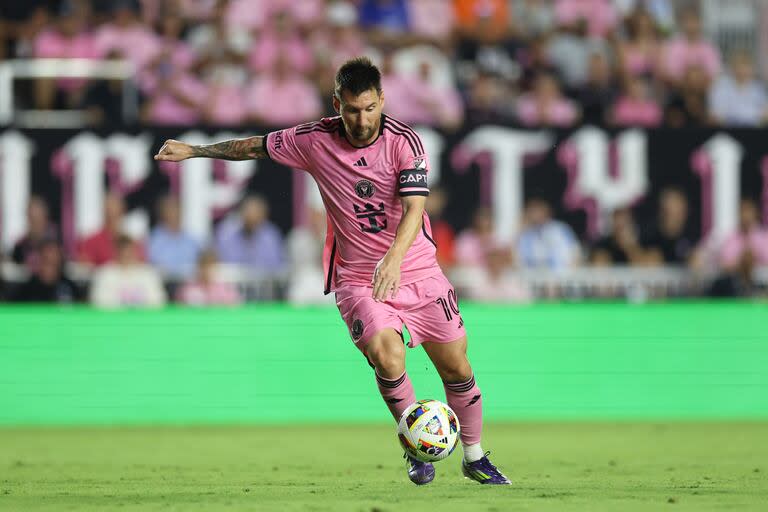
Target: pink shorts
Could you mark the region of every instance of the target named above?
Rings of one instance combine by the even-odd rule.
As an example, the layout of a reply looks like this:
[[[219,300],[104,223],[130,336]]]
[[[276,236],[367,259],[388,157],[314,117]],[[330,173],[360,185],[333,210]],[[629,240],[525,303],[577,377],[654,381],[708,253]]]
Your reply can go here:
[[[409,346],[413,348],[425,341],[430,341],[447,343],[463,337],[465,333],[464,322],[460,315],[455,292],[451,284],[444,275],[441,273],[400,287],[395,299],[377,303],[372,297],[372,286],[345,285],[338,288],[335,293],[337,306],[355,344],[361,350],[373,335],[385,328],[392,328],[402,335],[403,323],[412,337]]]

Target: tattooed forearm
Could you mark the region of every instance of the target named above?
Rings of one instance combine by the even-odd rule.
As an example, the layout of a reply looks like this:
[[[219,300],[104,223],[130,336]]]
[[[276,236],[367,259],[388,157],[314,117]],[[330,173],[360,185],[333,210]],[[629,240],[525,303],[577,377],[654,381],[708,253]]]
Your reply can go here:
[[[249,138],[229,140],[209,145],[200,145],[192,146],[192,157],[204,157],[228,160],[242,160],[262,158],[266,157],[267,155],[263,147],[262,136],[249,137]]]

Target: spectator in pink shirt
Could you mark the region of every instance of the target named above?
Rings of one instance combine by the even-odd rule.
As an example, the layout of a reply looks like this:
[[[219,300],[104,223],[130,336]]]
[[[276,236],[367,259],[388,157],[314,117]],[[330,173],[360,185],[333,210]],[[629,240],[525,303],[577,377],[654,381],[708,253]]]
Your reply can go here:
[[[183,285],[177,294],[177,302],[191,306],[228,305],[228,306],[240,304],[243,299],[236,287],[232,283],[222,282],[216,277],[217,263],[218,263],[216,253],[212,250],[206,250],[201,253],[198,260],[198,270],[196,279]]]
[[[722,245],[719,256],[720,266],[727,271],[736,271],[744,259],[748,259],[758,266],[768,266],[768,229],[760,225],[760,213],[758,205],[753,199],[746,198],[741,201],[739,213],[739,225],[738,230],[727,237]]]
[[[203,23],[196,24],[188,33],[187,40],[199,58],[201,67],[213,63],[218,66],[243,67],[252,44],[252,38],[247,28],[239,26],[229,25],[227,17],[227,2],[218,1],[211,13],[210,19]]]
[[[521,124],[528,126],[547,126],[566,127],[571,126],[579,120],[580,114],[573,102],[563,97],[558,84],[553,75],[544,73],[537,78],[532,92],[521,95],[517,103],[517,115]]]
[[[457,265],[472,267],[484,267],[487,263],[487,256],[495,249],[501,248],[502,244],[497,239],[493,230],[493,222],[491,213],[488,208],[481,207],[474,214],[472,226],[462,231],[455,240],[455,260]],[[508,254],[511,256],[511,250],[507,250]]]
[[[291,69],[288,59],[278,56],[275,61],[273,71],[259,76],[247,89],[245,95],[245,101],[247,112],[254,122],[279,127],[295,124],[319,117],[322,109],[317,90],[312,83]]]
[[[89,12],[70,8],[63,12],[55,27],[51,27],[40,32],[33,41],[33,53],[36,58],[62,58],[99,59],[102,55],[97,46],[95,38],[86,25]],[[50,79],[39,79],[36,84],[36,104],[39,108],[48,109],[53,107],[55,93],[57,89],[64,94],[65,103],[70,108],[79,102],[88,83],[87,79],[73,78],[60,78],[54,82]]]
[[[306,41],[300,34],[290,11],[284,10],[275,13],[265,29],[255,40],[248,58],[250,68],[259,73],[265,72],[273,68],[280,55],[286,58],[292,70],[302,73],[309,73],[314,70],[315,64],[313,53]]]
[[[721,56],[719,50],[710,42],[704,39],[702,31],[700,17],[695,9],[685,9],[680,16],[680,25],[682,29],[682,35],[666,43],[663,49],[662,71],[666,79],[675,84],[681,80],[688,68],[696,66],[703,69],[710,80],[720,72],[721,66]]]
[[[149,100],[143,109],[142,118],[145,123],[157,125],[180,126],[189,126],[201,122],[201,107],[208,98],[208,90],[204,83],[191,74],[184,72],[179,72],[174,75],[160,79]]]
[[[408,0],[407,4],[408,18],[410,27],[413,34],[442,46],[448,44],[452,37],[455,24],[455,16],[451,0]]]
[[[207,89],[206,100],[201,104],[203,118],[207,124],[225,126],[234,126],[239,125],[246,121],[248,114],[245,101],[244,85],[239,74],[233,75],[223,68],[213,67],[212,72],[208,73],[205,81]]]
[[[584,21],[587,25],[589,36],[600,37],[604,37],[614,30],[619,20],[618,15],[614,6],[610,0],[556,0],[554,8],[555,18],[559,25],[570,25]]]
[[[431,76],[432,72],[430,61],[423,60],[418,64],[418,76],[412,76],[402,73],[398,73],[393,69],[392,60],[392,55],[388,53],[385,57],[382,68],[382,82],[386,95],[387,100],[386,111],[394,117],[408,124],[422,124],[441,127],[449,130],[457,127],[463,119],[463,103],[457,90],[453,87],[437,85]]]
[[[144,69],[157,55],[160,50],[160,43],[152,30],[147,26],[140,22],[131,2],[121,0],[115,3],[112,13],[112,21],[102,26],[96,33],[96,44],[101,55],[107,55],[114,54],[122,57],[129,61],[137,71]]]
[[[365,40],[361,31],[357,24],[357,8],[347,2],[335,2],[327,9],[325,18],[326,26],[313,32],[310,39],[312,47],[318,60],[318,66],[324,67],[315,74],[323,80],[329,73],[332,79],[336,69],[349,59],[362,54],[366,52]],[[327,67],[330,73],[323,70]]]
[[[618,50],[619,66],[624,76],[634,76],[649,75],[655,73],[658,68],[658,61],[660,50],[658,31],[652,16],[645,9],[638,9],[628,18],[626,24],[628,39],[618,42]]]
[[[612,117],[612,124],[624,127],[628,126],[655,127],[661,123],[663,115],[660,105],[650,95],[648,85],[640,78],[631,77],[627,79],[624,94],[618,99],[613,108]]]
[[[144,94],[152,94],[158,86],[159,82],[178,73],[188,71],[193,65],[197,57],[192,48],[180,38],[186,25],[180,16],[170,14],[161,18],[158,24],[158,52],[139,77],[139,86]]]

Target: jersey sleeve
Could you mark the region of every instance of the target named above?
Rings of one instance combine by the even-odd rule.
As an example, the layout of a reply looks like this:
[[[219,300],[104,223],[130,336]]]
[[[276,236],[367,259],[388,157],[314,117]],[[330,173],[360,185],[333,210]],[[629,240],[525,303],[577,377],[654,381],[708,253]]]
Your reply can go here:
[[[418,195],[423,196],[429,196],[429,191],[427,177],[429,167],[427,156],[420,138],[414,131],[402,136],[401,143],[397,149],[396,161],[398,162],[397,188],[399,196],[402,197]]]
[[[270,159],[282,165],[303,170],[310,171],[309,157],[311,138],[307,136],[296,136],[296,127],[286,129],[280,130],[268,133],[264,138],[264,149]]]

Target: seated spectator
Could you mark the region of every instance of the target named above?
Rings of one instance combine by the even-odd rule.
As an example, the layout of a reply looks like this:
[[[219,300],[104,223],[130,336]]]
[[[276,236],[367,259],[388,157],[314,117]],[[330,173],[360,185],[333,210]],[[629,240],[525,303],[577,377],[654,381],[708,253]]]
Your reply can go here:
[[[620,208],[613,211],[611,230],[609,234],[596,242],[592,249],[591,260],[592,265],[598,266],[621,265],[643,265],[647,263],[647,256],[640,244],[638,233],[630,208]]]
[[[410,32],[415,35],[439,46],[444,47],[450,43],[455,25],[455,13],[451,5],[451,0],[406,0],[407,6],[407,16]]]
[[[549,34],[555,26],[554,13],[549,0],[514,0],[512,12],[521,31],[521,36],[528,40]]]
[[[410,25],[407,0],[360,0],[358,18],[361,29],[366,32],[368,39],[376,45],[381,44],[395,43],[399,40],[404,40],[408,38]]]
[[[52,27],[39,33],[33,42],[35,58],[64,58],[97,59],[103,57],[96,43],[95,36],[88,30],[86,25],[88,13],[78,12],[74,5],[65,5],[62,9],[61,15],[55,28]],[[62,105],[71,108],[78,104],[88,83],[88,79],[76,78],[62,78],[55,81],[48,79],[41,79],[36,82],[36,108],[49,109],[54,107],[56,91],[61,94],[63,100]]]
[[[466,103],[466,118],[469,122],[477,124],[506,123],[514,118],[513,107],[509,105],[509,99],[512,93],[507,82],[494,73],[480,72],[469,82]]]
[[[316,64],[312,50],[309,45],[307,40],[303,38],[297,29],[294,18],[289,10],[276,11],[266,27],[258,36],[252,45],[248,60],[249,67],[256,73],[275,72],[278,60],[283,60],[288,73],[306,74],[313,71]]]
[[[768,266],[768,228],[760,224],[760,213],[758,205],[753,199],[745,198],[740,202],[739,215],[739,225],[737,230],[726,237],[719,251],[719,263],[721,268],[728,272],[737,270],[740,266],[744,265],[745,258],[749,260],[752,266]]]
[[[617,89],[610,63],[603,53],[598,52],[590,55],[587,80],[578,93],[578,101],[583,113],[583,122],[601,125],[606,122],[608,110],[616,95]]]
[[[707,296],[719,298],[741,298],[756,297],[761,293],[755,278],[755,253],[750,250],[746,250],[741,255],[734,266],[723,270],[713,281],[707,290]]]
[[[519,121],[526,126],[542,126],[567,127],[576,123],[581,115],[573,102],[562,96],[557,82],[553,75],[543,74],[537,78],[532,92],[521,95],[517,103],[517,113]]]
[[[528,302],[531,298],[530,290],[516,278],[507,272],[510,268],[510,250],[497,248],[492,250],[485,256],[486,266],[480,267],[463,291],[468,299],[478,302],[504,303],[517,302]]]
[[[263,1],[255,6],[253,0],[232,0],[228,2],[226,21],[227,26],[234,27],[252,32],[262,30],[273,14],[277,12],[286,11],[293,17],[301,29],[312,28],[317,21],[323,14],[325,7],[323,0],[303,0],[299,2],[292,0],[275,0]]]
[[[581,254],[578,240],[568,224],[552,219],[551,205],[541,198],[532,197],[527,201],[524,212],[524,227],[518,238],[516,245],[516,260],[519,267],[526,269],[537,269],[564,270],[572,267],[579,263]]]
[[[153,94],[159,83],[180,73],[189,71],[197,59],[196,52],[181,38],[186,28],[183,19],[178,12],[163,16],[158,25],[158,52],[147,65],[145,70],[140,73],[138,83],[140,88],[144,94]]]
[[[141,23],[134,5],[130,0],[118,0],[112,3],[112,13],[109,22],[103,25],[95,32],[95,43],[100,55],[108,56],[113,54],[123,57],[131,63],[136,71],[144,69],[157,55],[160,50],[160,43],[151,28]]]
[[[625,17],[640,11],[645,12],[649,14],[654,25],[658,27],[662,32],[666,33],[671,32],[675,24],[675,5],[672,3],[677,0],[614,0],[620,16]]]
[[[174,74],[160,76],[142,111],[142,119],[146,124],[173,126],[190,126],[200,122],[202,118],[201,108],[207,99],[208,90],[204,83],[190,73],[179,71]]]
[[[162,307],[166,302],[166,293],[159,275],[153,267],[140,263],[138,245],[129,237],[122,235],[116,241],[117,258],[115,262],[105,265],[96,271],[92,281],[90,298],[92,305],[103,308],[136,307]]]
[[[285,58],[278,57],[271,72],[262,74],[256,79],[252,83],[245,92],[245,103],[247,111],[253,122],[266,124],[270,126],[286,126],[296,124],[319,117],[322,111],[321,103],[314,85],[300,74],[291,70],[289,63]]]
[[[215,251],[209,249],[201,252],[199,257],[196,278],[182,286],[177,294],[177,301],[183,304],[193,306],[226,305],[235,305],[242,303],[242,297],[234,284],[220,281],[216,276],[216,270],[218,261]]]
[[[680,82],[689,68],[696,67],[702,70],[707,83],[719,74],[721,66],[721,57],[718,48],[704,37],[701,25],[701,20],[698,13],[695,9],[688,8],[681,11],[679,22],[683,33],[664,44],[661,64],[663,76],[672,83],[676,84]]]
[[[206,69],[209,74],[235,76],[238,84],[244,83],[247,78],[247,72],[245,64],[248,53],[253,43],[249,30],[239,25],[229,23],[227,16],[227,10],[231,4],[225,1],[217,1],[210,16],[205,23],[198,24],[191,29],[187,36],[187,41],[198,58],[197,69]]]
[[[158,211],[159,221],[156,227],[151,231],[147,244],[148,261],[160,270],[163,275],[173,279],[189,279],[194,273],[200,247],[198,242],[191,236],[183,231],[181,227],[181,214],[178,200],[170,196],[161,199],[158,203]]]
[[[387,100],[386,110],[389,115],[408,124],[421,124],[438,127],[449,130],[457,128],[463,119],[463,102],[458,92],[452,84],[441,84],[431,78],[432,70],[430,62],[425,59],[420,59],[415,77],[397,70],[393,66],[391,53],[386,53],[382,65],[382,87],[385,92]]]
[[[592,37],[603,38],[612,33],[619,20],[618,14],[613,4],[610,0],[555,0],[554,9],[555,19],[559,25],[569,25],[579,23],[585,23],[588,30],[588,34]]]
[[[322,259],[327,229],[326,214],[324,208],[309,208],[305,225],[297,226],[292,229],[287,238],[286,242],[291,268],[286,295],[287,300],[293,304],[318,304],[329,303],[330,295],[323,295],[324,272],[322,265]]]
[[[708,108],[708,83],[706,74],[702,68],[693,65],[685,72],[681,86],[667,100],[665,115],[666,122],[671,128],[700,127],[711,125],[711,118]]]
[[[336,70],[347,60],[366,53],[366,44],[364,36],[357,23],[357,10],[355,6],[345,0],[331,3],[325,13],[326,28],[322,30],[316,30],[310,36],[311,46],[315,51],[318,61],[318,68],[316,72],[316,80],[332,80]]]
[[[455,260],[458,265],[482,267],[486,265],[486,257],[492,250],[503,247],[501,243],[494,232],[493,220],[490,209],[485,207],[480,207],[474,213],[472,225],[460,233],[456,239],[455,248]]]
[[[606,40],[589,38],[587,32],[587,27],[585,23],[575,23],[567,25],[560,26],[557,32],[547,40],[545,52],[548,62],[555,68],[565,87],[569,91],[575,90],[584,84],[588,75],[590,58],[597,53],[603,54],[608,60],[610,55]]]
[[[458,40],[452,53],[455,60],[459,61],[456,65],[457,75],[461,81],[471,80],[477,73],[487,73],[509,81],[516,80],[520,73],[520,67],[517,62],[517,55],[522,45],[509,30],[508,9],[504,0],[495,0],[491,2],[468,0],[470,1],[455,1],[458,24]]]
[[[215,66],[205,74],[206,98],[201,104],[201,110],[204,121],[208,124],[220,126],[233,126],[243,124],[248,118],[248,112],[246,107],[245,92],[246,77],[238,70],[233,75],[228,69]]]
[[[432,236],[436,244],[436,254],[438,262],[444,270],[451,268],[455,261],[455,233],[453,228],[448,222],[444,220],[443,215],[448,200],[446,190],[440,187],[432,187],[426,201],[425,210],[429,216]]]
[[[16,290],[13,300],[17,302],[60,303],[68,303],[79,302],[83,298],[81,288],[64,274],[62,253],[58,243],[53,240],[44,241],[39,250],[39,262],[31,277]]]
[[[626,81],[624,93],[619,98],[613,107],[611,115],[611,124],[622,127],[637,126],[649,128],[659,126],[662,120],[663,115],[661,107],[651,96],[648,85],[641,78],[629,77]]]
[[[658,31],[654,20],[648,11],[639,8],[626,20],[628,39],[618,42],[618,56],[620,69],[624,77],[646,77],[651,76],[657,72],[659,64],[660,44]]]
[[[47,243],[58,239],[55,227],[51,224],[48,214],[48,208],[43,199],[38,196],[31,196],[27,208],[27,232],[14,246],[11,256],[13,262],[20,265],[24,265],[32,272],[36,271],[40,258],[40,252],[43,246]]]
[[[475,38],[485,36],[493,40],[499,40],[507,36],[510,28],[510,15],[508,2],[504,0],[453,0],[455,21],[457,28],[461,33]]]
[[[116,242],[121,233],[125,206],[122,198],[112,193],[106,195],[104,205],[104,224],[100,231],[79,242],[77,250],[77,258],[79,262],[86,263],[97,266],[114,261],[117,254]]]
[[[694,240],[687,233],[688,211],[688,200],[682,190],[675,188],[666,188],[659,195],[659,207],[656,227],[644,236],[642,242],[643,247],[649,252],[649,257],[652,262],[659,263],[681,265],[687,264],[695,244]]]
[[[243,200],[238,217],[231,217],[223,221],[219,226],[216,233],[216,243],[217,251],[222,262],[242,265],[250,271],[254,276],[272,276],[284,274],[286,267],[286,260],[284,252],[282,235],[279,230],[268,218],[268,206],[264,198],[260,196],[248,196]]]
[[[723,75],[716,81],[710,91],[709,102],[711,112],[715,123],[726,126],[757,126],[764,125],[768,119],[768,97],[765,86],[756,79],[752,58],[744,53],[738,53],[731,58],[730,72]]]

